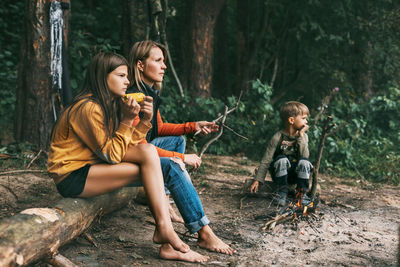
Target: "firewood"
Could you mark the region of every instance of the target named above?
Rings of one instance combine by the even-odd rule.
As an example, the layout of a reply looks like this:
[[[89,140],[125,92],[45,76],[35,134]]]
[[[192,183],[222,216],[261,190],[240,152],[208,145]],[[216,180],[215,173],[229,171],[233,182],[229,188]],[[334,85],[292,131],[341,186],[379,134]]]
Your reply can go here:
[[[58,248],[77,237],[91,226],[95,219],[102,215],[119,209],[128,204],[129,201],[133,199],[137,192],[137,188],[131,187],[127,187],[99,196],[88,199],[72,198],[65,198],[56,203],[52,208],[34,208],[25,210],[20,213],[8,218],[5,218],[0,221],[0,266],[28,265],[41,259],[51,257],[58,253]]]

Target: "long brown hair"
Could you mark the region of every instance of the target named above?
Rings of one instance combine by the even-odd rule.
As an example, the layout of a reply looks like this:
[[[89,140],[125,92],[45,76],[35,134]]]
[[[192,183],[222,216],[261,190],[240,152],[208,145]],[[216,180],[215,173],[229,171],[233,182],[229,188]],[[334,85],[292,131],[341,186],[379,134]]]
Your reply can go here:
[[[129,65],[128,77],[131,85],[135,83],[140,91],[141,90],[141,86],[142,81],[140,71],[137,66],[139,59],[145,65],[146,59],[150,56],[150,52],[152,48],[156,47],[160,48],[163,54],[164,58],[164,64],[167,60],[167,51],[165,46],[159,43],[155,42],[151,40],[146,40],[144,41],[140,41],[135,43],[132,47],[130,51],[128,59]],[[154,88],[160,90],[161,88],[161,83],[155,83]]]
[[[71,110],[77,103],[84,99],[87,101],[82,101],[76,110],[89,101],[92,101],[100,105],[103,112],[104,122],[107,138],[109,138],[113,136],[118,127],[120,119],[120,99],[115,99],[112,95],[108,87],[107,80],[108,74],[120,66],[124,65],[128,66],[127,60],[121,55],[109,52],[102,52],[95,55],[87,67],[83,86],[79,93],[74,98],[69,106],[65,110],[67,113],[67,121],[69,121]]]

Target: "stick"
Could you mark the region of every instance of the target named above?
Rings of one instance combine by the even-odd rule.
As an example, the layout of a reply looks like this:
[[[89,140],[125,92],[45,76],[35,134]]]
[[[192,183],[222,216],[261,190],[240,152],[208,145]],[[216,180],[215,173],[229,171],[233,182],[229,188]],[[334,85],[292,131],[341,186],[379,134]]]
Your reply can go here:
[[[208,141],[203,147],[200,152],[199,157],[201,158],[202,156],[209,146],[210,145],[214,142],[222,135],[224,126],[222,126],[225,122],[226,117],[228,114],[228,108],[229,107],[225,106],[225,112],[223,117],[222,120],[221,126],[217,135]]]
[[[13,174],[22,173],[47,173],[47,171],[43,170],[16,170],[12,171],[2,172],[1,171],[0,176],[5,175]]]
[[[230,114],[232,112],[237,109],[238,106],[240,102],[243,92],[243,89],[240,93],[240,94],[236,103],[235,102],[235,106],[232,109],[228,110],[226,115]],[[222,115],[212,121],[215,123],[220,120],[225,116],[223,115]],[[198,135],[201,131],[202,130],[198,130],[194,135],[194,136]]]
[[[33,158],[27,166],[26,169],[29,169],[32,163],[40,156],[43,151],[41,148],[37,155]]]
[[[57,267],[79,267],[76,265],[67,258],[61,255],[62,254],[57,254],[51,258],[47,259],[46,261],[52,265],[52,266]]]
[[[222,126],[224,127],[231,131],[232,132],[236,135],[246,140],[248,140],[248,138],[244,136],[243,136],[236,132],[231,128],[229,127],[225,124]]]

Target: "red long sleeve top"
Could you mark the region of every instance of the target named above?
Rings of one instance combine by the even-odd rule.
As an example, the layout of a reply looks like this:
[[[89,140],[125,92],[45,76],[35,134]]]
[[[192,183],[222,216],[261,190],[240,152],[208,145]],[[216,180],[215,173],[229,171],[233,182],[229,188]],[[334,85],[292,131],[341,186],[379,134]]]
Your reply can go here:
[[[159,111],[157,111],[158,136],[176,136],[183,135],[195,132],[195,126],[196,122],[188,122],[181,124],[167,123],[163,123],[161,116]],[[165,150],[161,148],[157,147],[156,148],[160,157],[178,157],[184,160],[184,154],[172,151]],[[133,128],[138,124],[141,119],[137,115],[133,122]],[[147,139],[145,139],[139,143],[147,143]]]

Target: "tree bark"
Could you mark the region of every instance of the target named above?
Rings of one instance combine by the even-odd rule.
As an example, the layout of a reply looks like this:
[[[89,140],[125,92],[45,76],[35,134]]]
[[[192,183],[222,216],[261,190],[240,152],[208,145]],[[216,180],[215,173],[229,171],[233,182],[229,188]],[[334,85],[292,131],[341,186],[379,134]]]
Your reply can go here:
[[[195,0],[193,6],[191,19],[192,21],[192,48],[193,54],[190,75],[190,85],[189,89],[193,96],[199,97],[207,97],[211,96],[212,89],[213,59],[214,31],[216,21],[225,0]]]
[[[126,205],[137,194],[137,188],[133,187],[127,187],[107,194],[88,199],[79,199],[65,198],[56,203],[52,208],[36,208],[25,210],[18,214],[0,221],[0,266],[7,266],[26,265],[37,261],[44,257],[51,257],[58,253],[58,248],[76,237],[86,230],[93,222],[98,217],[118,209]]]
[[[122,0],[122,7],[123,5],[122,13],[123,19],[121,37],[121,50],[124,56],[128,57],[130,49],[135,42],[145,40],[149,38],[149,34],[147,29],[149,25],[148,10],[148,5],[147,1],[139,0]]]
[[[18,75],[14,131],[15,139],[20,142],[26,141],[36,145],[41,149],[46,149],[49,143],[51,130],[55,120],[53,113],[53,107],[60,111],[60,98],[52,99],[54,96],[54,90],[52,86],[52,79],[50,73],[50,31],[49,18],[50,0],[26,0],[25,3],[26,8],[25,13],[24,27],[25,33],[21,39],[20,60],[18,68]],[[65,36],[68,31],[69,25],[69,19],[64,20],[64,28]],[[53,106],[52,100],[56,100]]]

